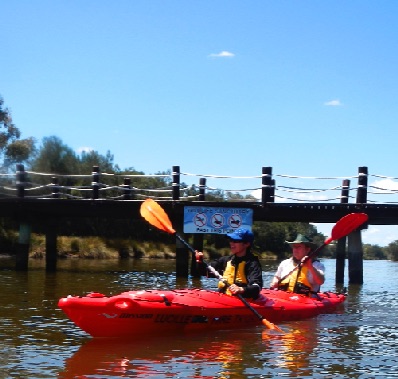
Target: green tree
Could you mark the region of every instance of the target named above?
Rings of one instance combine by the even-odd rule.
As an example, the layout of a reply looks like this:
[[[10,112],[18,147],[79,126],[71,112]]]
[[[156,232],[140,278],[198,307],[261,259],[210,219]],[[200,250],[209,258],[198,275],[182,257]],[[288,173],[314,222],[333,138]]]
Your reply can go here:
[[[81,178],[76,178],[68,175],[75,175],[79,173],[79,162],[78,158],[73,150],[62,142],[61,138],[54,136],[44,137],[41,145],[35,158],[31,163],[31,170],[37,174],[30,174],[30,180],[34,183],[34,187],[38,188],[38,185],[49,185],[52,181],[48,174],[52,174],[57,177],[59,187],[60,186],[65,186],[67,194],[72,194],[70,187],[80,185]],[[48,193],[48,189],[43,188],[39,193],[44,195]],[[75,195],[80,197],[80,193]],[[56,175],[64,175],[58,177]]]
[[[42,141],[42,145],[39,150],[36,158],[32,163],[31,167],[33,171],[50,174],[48,173],[63,175],[77,174],[79,171],[79,160],[75,152],[71,148],[64,144],[60,138],[56,136],[52,136],[48,137],[44,137]]]
[[[116,198],[122,194],[115,188],[122,184],[122,180],[116,175],[119,168],[113,164],[114,157],[109,150],[105,156],[96,151],[91,151],[83,151],[80,157],[78,157],[78,172],[82,175],[90,175],[93,171],[93,166],[98,166],[100,176],[99,180],[101,188],[108,187],[101,197]],[[78,181],[78,184],[82,186],[91,186],[92,180],[92,175]],[[91,197],[91,192],[86,192],[85,197]]]
[[[378,245],[364,244],[363,247],[363,257],[364,259],[381,260],[386,259],[386,256],[382,248]]]
[[[21,132],[13,123],[11,114],[8,108],[3,108],[4,102],[3,98],[0,96],[0,156],[2,160],[0,167],[1,172],[7,172],[14,164],[27,162],[35,152],[35,139],[31,137],[26,139],[21,139]]]
[[[91,173],[93,166],[98,166],[103,173],[114,173],[115,169],[114,162],[114,157],[109,150],[105,156],[100,154],[96,151],[82,151],[79,161],[79,170],[81,174],[86,174]],[[116,165],[116,171],[118,168]]]
[[[398,261],[398,240],[396,240],[388,245],[385,249],[388,258],[394,261]]]
[[[253,231],[256,237],[254,243],[254,250],[262,252],[268,251],[276,254],[280,260],[284,258],[286,254],[286,248],[285,244],[286,236],[285,227],[284,223],[274,222],[256,222],[253,226]]]

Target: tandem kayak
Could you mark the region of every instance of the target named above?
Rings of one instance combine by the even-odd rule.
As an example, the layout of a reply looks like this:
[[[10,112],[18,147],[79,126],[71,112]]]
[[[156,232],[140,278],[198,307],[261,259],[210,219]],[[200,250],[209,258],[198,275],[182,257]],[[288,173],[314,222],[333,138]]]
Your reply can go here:
[[[82,330],[94,337],[127,337],[145,334],[156,334],[168,332],[189,332],[219,329],[240,328],[259,324],[259,320],[245,304],[237,298],[214,291],[199,289],[181,289],[177,290],[154,290],[128,291],[111,297],[100,293],[90,293],[85,296],[68,296],[59,300],[58,305],[69,318]],[[328,292],[319,293],[317,298],[276,290],[263,289],[259,298],[248,303],[263,317],[273,323],[310,318],[323,313],[333,312],[346,299],[345,295]]]

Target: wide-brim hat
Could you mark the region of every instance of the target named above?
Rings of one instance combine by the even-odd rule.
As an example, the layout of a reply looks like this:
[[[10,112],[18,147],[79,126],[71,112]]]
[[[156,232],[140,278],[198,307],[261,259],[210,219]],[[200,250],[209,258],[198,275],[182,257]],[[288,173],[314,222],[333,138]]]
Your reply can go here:
[[[234,241],[244,242],[248,242],[252,244],[254,240],[254,236],[252,232],[250,230],[243,228],[238,228],[240,229],[236,229],[234,232],[226,234],[227,238],[228,238]]]
[[[314,243],[313,243],[311,239],[304,235],[300,234],[298,234],[294,241],[284,241],[287,243],[291,245],[294,244],[301,244],[301,243],[312,248],[316,247],[317,245]]]

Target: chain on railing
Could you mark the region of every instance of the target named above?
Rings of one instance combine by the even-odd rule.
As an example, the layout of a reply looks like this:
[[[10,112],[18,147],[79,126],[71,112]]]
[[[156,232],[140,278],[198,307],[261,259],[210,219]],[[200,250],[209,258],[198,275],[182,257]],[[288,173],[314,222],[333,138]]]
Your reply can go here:
[[[229,176],[180,172],[180,166],[173,166],[171,174],[101,173],[99,166],[94,166],[91,174],[83,175],[65,175],[53,173],[44,173],[29,171],[25,171],[23,165],[19,164],[15,174],[0,174],[0,197],[72,199],[138,200],[150,197],[155,199],[174,200],[193,200],[204,199],[206,194],[211,194],[213,191],[231,201],[257,201],[265,203],[278,202],[302,202],[311,203],[342,202],[350,200],[355,203],[361,203],[398,204],[398,177],[378,175],[369,175],[366,167],[359,167],[357,175],[343,177],[315,177],[280,174],[272,174],[272,167],[262,167],[262,175],[256,176]],[[226,182],[230,179],[237,180],[243,184],[246,180],[252,183],[259,182],[258,186],[251,186],[229,189]],[[225,181],[225,186],[215,187],[205,183],[209,180]],[[199,184],[184,184],[183,178],[190,179],[197,176]],[[350,188],[348,183],[352,180],[357,180],[357,186]],[[318,185],[326,181],[333,184],[328,186]],[[351,196],[348,192],[356,192],[356,196]],[[234,193],[242,196],[229,196]],[[369,178],[374,181],[368,185]],[[310,183],[306,187],[305,182]]]

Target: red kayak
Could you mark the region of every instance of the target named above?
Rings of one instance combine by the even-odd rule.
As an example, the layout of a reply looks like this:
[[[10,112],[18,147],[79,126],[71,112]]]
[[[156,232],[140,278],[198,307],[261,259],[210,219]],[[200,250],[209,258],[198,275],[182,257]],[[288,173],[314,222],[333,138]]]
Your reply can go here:
[[[91,293],[86,296],[69,296],[59,300],[58,305],[77,326],[94,337],[126,337],[145,334],[155,334],[167,332],[187,332],[217,329],[240,328],[259,324],[259,320],[245,304],[237,298],[213,291],[198,289],[184,289],[182,290],[155,290],[133,291],[124,292],[118,295],[109,297],[99,293]],[[345,295],[326,292],[318,294],[318,298],[312,298],[302,295],[281,291],[263,289],[260,298],[255,301],[250,301],[250,305],[264,318],[275,323],[292,320],[297,320],[314,317],[320,314],[334,311],[338,305],[344,302]]]

